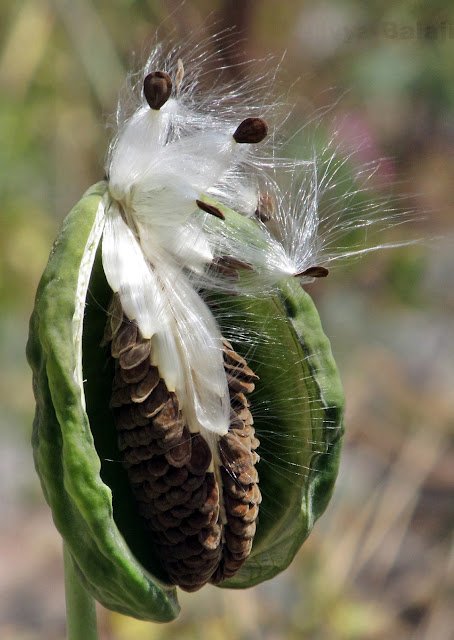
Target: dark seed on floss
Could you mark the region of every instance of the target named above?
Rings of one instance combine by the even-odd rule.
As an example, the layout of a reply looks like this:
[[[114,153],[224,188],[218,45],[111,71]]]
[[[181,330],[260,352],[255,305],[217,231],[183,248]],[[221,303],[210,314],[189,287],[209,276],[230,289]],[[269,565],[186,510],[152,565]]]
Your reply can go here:
[[[268,127],[265,121],[261,118],[245,118],[237,128],[233,136],[233,137],[237,143],[244,143],[248,144],[261,142],[266,136],[268,132]]]
[[[172,87],[172,81],[170,77],[166,72],[160,71],[156,71],[149,74],[145,77],[143,89],[145,98],[152,110],[159,110],[167,101],[171,95]]]
[[[265,223],[272,219],[274,214],[274,201],[272,197],[269,193],[264,193],[260,195],[255,214],[258,219]]]
[[[197,199],[196,202],[197,205],[201,210],[222,220],[225,220],[225,217],[218,207]]]
[[[329,269],[325,267],[321,266],[314,266],[309,268],[295,275],[295,277],[303,277],[303,276],[316,278],[327,277],[329,274]]]

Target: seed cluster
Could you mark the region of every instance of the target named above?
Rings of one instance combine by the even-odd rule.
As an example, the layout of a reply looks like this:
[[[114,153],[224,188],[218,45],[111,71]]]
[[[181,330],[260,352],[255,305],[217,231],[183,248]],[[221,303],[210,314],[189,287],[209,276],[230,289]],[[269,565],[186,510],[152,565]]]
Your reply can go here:
[[[223,344],[224,363],[231,399],[231,419],[228,434],[218,438],[218,450],[214,455],[201,433],[191,433],[186,425],[175,393],[169,391],[157,368],[151,364],[151,341],[142,338],[136,324],[125,317],[116,298],[107,324],[106,337],[111,343],[111,353],[116,362],[111,403],[115,416],[119,446],[140,513],[144,519],[172,581],[187,591],[195,591],[208,582],[218,584],[236,573],[251,552],[261,497],[255,465],[259,458],[255,450],[260,444],[256,439],[246,394],[253,390],[256,377],[243,358],[236,353],[228,341]]]

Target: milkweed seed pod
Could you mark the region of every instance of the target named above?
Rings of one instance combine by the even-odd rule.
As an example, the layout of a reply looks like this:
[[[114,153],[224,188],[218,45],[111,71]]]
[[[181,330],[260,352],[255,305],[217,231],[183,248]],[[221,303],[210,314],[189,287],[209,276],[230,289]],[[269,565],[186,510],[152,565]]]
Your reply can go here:
[[[33,436],[36,466],[56,524],[88,589],[104,606],[142,619],[168,621],[178,614],[175,585],[192,592],[207,583],[234,588],[248,587],[270,578],[287,567],[329,501],[336,475],[343,430],[343,396],[335,363],[311,298],[300,285],[329,273],[319,262],[323,242],[317,234],[319,189],[314,162],[277,161],[267,119],[273,109],[250,100],[261,81],[244,86],[243,99],[237,88],[208,97],[198,92],[199,67],[181,61],[179,50],[162,59],[158,47],[137,80],[131,112],[120,123],[107,161],[107,179],[93,186],[65,219],[40,284],[30,327],[28,357],[33,370],[37,406]],[[303,176],[297,187],[279,191],[278,172]]]

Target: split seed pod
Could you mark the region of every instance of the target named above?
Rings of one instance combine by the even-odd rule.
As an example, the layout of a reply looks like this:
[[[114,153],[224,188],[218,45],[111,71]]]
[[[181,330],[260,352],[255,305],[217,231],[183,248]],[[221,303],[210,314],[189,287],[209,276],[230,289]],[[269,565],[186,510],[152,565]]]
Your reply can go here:
[[[89,591],[108,608],[145,620],[168,621],[178,614],[175,585],[192,592],[207,582],[233,588],[245,588],[270,578],[286,568],[329,501],[336,475],[343,430],[343,395],[330,348],[309,295],[301,288],[299,279],[327,274],[326,269],[308,264],[291,264],[281,237],[254,216],[260,198],[247,197],[251,215],[241,215],[224,204],[231,199],[232,186],[226,183],[252,161],[241,148],[262,142],[269,128],[261,117],[249,117],[233,128],[229,121],[209,119],[205,127],[177,101],[185,94],[179,61],[178,95],[171,99],[172,67],[158,73],[145,69],[143,103],[126,124],[112,148],[107,181],[93,186],[68,216],[55,243],[38,290],[27,352],[33,371],[37,406],[33,436],[35,463],[56,524]]]

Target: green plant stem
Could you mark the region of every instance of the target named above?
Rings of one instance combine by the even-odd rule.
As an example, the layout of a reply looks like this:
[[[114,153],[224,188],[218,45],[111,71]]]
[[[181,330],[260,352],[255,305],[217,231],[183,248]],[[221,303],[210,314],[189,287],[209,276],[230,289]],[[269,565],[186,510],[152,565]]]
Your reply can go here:
[[[95,602],[92,596],[87,592],[75,570],[73,562],[70,554],[65,542],[63,546],[64,560],[65,584],[67,627],[67,640],[98,640],[97,624]]]

